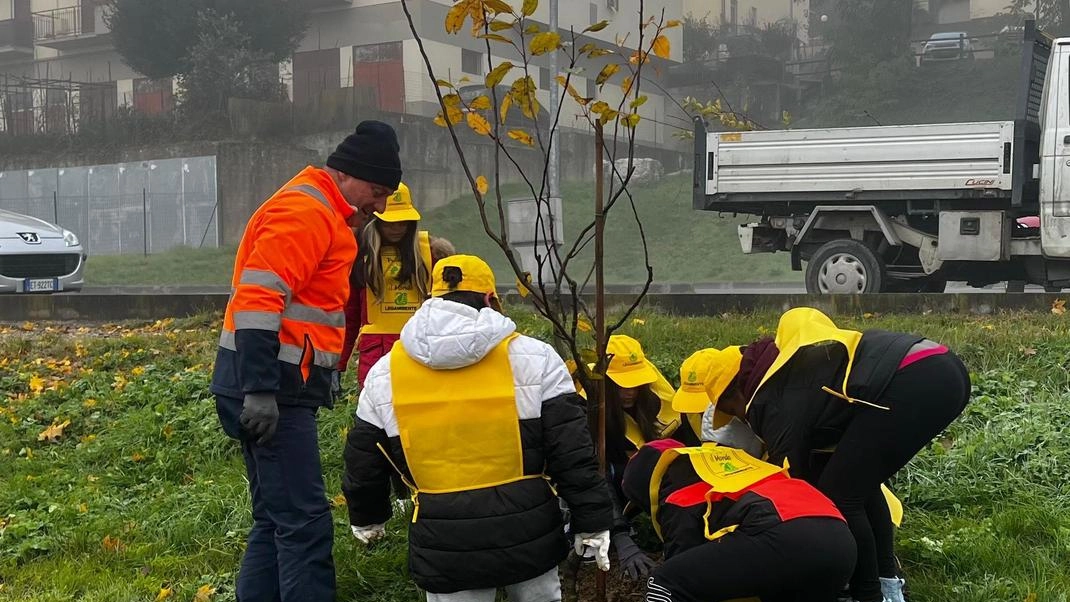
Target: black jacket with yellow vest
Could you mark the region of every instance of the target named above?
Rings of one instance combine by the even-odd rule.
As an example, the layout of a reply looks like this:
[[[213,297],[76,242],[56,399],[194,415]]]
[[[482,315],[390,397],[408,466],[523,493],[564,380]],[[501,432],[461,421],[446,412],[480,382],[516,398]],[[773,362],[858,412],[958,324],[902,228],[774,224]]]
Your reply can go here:
[[[309,166],[276,192],[251,216],[236,255],[231,298],[227,305],[211,387],[212,393],[240,399],[250,392],[276,392],[278,403],[316,407],[330,403],[330,378],[342,350],[345,322],[343,309],[349,294],[349,277],[358,246],[345,220],[354,212],[326,171]]]
[[[381,523],[391,517],[390,475],[396,468],[410,485],[416,487],[414,520],[409,529],[410,573],[416,584],[434,594],[498,587],[526,581],[552,569],[567,556],[568,547],[558,495],[569,504],[573,532],[595,532],[611,529],[613,517],[608,487],[599,474],[584,410],[566,367],[550,346],[529,337],[514,335],[515,323],[491,309],[477,310],[435,297],[424,303],[402,330],[400,344],[370,370],[360,397],[355,424],[347,436],[343,485],[352,525],[365,526]]]
[[[809,308],[798,308],[785,314],[777,331],[777,344],[780,354],[749,403],[746,417],[755,433],[765,442],[769,461],[777,465],[788,459],[792,475],[809,479],[815,476],[811,474],[811,452],[837,445],[856,410],[881,411],[883,394],[911,347],[924,339],[920,336],[877,330],[858,332],[837,329],[825,315]]]

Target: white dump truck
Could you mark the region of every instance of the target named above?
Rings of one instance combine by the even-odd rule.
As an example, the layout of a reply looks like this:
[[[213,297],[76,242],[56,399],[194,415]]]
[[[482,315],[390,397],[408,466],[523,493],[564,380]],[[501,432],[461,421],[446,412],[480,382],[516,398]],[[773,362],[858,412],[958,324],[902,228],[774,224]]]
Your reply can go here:
[[[1011,121],[741,132],[707,132],[702,120],[696,120],[694,206],[697,210],[760,216],[760,221],[738,227],[743,253],[788,252],[795,271],[806,265],[805,284],[809,293],[942,292],[948,279],[980,286],[1007,281],[1019,287],[1031,282],[1054,290],[1070,286],[1070,39],[1053,39],[1027,21],[1015,118]]]

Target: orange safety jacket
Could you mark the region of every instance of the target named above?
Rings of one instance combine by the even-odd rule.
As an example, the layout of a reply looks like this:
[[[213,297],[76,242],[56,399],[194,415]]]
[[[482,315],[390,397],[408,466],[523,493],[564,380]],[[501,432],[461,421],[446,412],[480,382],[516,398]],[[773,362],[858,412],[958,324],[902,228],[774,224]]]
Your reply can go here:
[[[238,398],[252,392],[276,392],[278,403],[317,407],[330,404],[330,379],[342,352],[345,324],[344,307],[349,295],[349,277],[357,252],[357,243],[346,221],[354,212],[327,171],[308,166],[269,198],[250,218],[236,255],[231,296],[225,314],[211,388],[214,394]]]

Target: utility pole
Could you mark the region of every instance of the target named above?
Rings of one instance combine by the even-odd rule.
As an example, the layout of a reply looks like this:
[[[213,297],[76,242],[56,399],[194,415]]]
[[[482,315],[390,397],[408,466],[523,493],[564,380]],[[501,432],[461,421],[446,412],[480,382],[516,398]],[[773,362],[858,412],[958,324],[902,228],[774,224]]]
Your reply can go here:
[[[551,141],[549,150],[548,167],[548,174],[549,196],[554,199],[560,196],[559,185],[559,134],[554,127],[550,132]],[[550,53],[549,76],[551,80],[547,85],[550,92],[550,107],[549,114],[550,126],[552,127],[559,111],[560,94],[555,79],[558,74],[558,53],[554,51]],[[549,0],[549,31],[558,33],[558,0]],[[559,219],[560,215],[554,218]]]

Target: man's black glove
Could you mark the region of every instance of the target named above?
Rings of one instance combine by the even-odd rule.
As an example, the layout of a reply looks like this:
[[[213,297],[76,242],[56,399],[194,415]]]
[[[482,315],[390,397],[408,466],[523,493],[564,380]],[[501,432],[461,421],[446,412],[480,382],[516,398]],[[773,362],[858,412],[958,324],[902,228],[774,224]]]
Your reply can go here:
[[[342,396],[341,377],[341,373],[338,369],[331,372],[331,385],[330,392],[332,403],[336,403]]]
[[[242,427],[255,438],[258,445],[266,445],[272,438],[276,431],[279,415],[275,392],[263,392],[261,393],[249,393],[245,395],[242,412],[239,419]]]
[[[628,534],[623,532],[612,535],[612,543],[617,553],[618,561],[621,571],[632,579],[637,580],[645,577],[657,564],[644,554]]]

